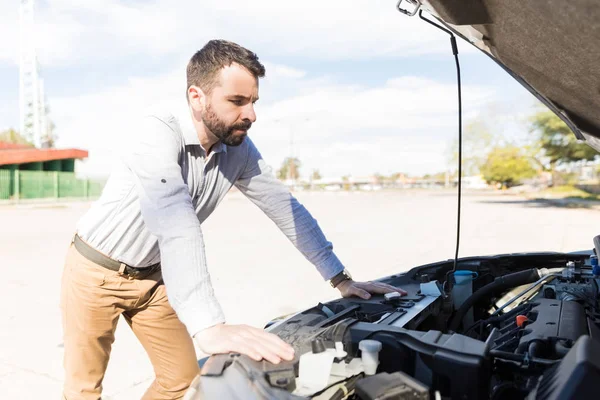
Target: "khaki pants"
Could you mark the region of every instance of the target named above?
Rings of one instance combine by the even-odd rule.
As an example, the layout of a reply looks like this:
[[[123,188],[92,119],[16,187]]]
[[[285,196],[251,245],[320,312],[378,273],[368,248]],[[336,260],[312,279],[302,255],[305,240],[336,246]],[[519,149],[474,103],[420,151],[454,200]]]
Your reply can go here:
[[[199,370],[192,339],[168,302],[164,285],[160,271],[142,279],[130,279],[87,260],[71,244],[67,256],[62,279],[61,299],[64,339],[64,366],[65,370],[64,399],[100,399],[103,379],[108,362],[119,316],[123,315],[148,354],[155,372],[155,379],[144,395],[143,399],[181,399]]]

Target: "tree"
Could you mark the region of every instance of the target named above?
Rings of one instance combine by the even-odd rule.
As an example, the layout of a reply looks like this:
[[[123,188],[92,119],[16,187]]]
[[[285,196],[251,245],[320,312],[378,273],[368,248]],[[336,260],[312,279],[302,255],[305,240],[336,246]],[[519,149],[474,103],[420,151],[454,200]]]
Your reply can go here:
[[[396,173],[391,174],[388,179],[389,181],[394,182],[398,181],[400,178],[404,177],[404,174],[396,172]]]
[[[312,174],[311,175],[311,179],[314,180],[318,180],[322,179],[322,175],[320,174],[319,170],[313,170]]]
[[[480,169],[485,162],[487,155],[491,149],[499,143],[501,139],[500,135],[493,135],[486,123],[479,119],[471,122],[466,125],[463,131],[463,145],[462,172],[464,176],[475,175],[480,174]],[[449,162],[451,166],[456,166],[458,162],[458,139],[454,139],[450,149],[450,153]]]
[[[444,182],[446,181],[447,173],[445,172],[439,172],[432,175],[431,178],[432,179],[438,182]]]
[[[342,176],[342,179],[341,177],[343,184],[343,190],[350,190],[350,177],[346,175],[347,176]]]
[[[44,132],[44,136],[42,139],[42,147],[49,148],[54,148],[56,143],[57,137],[55,131],[56,126],[49,116],[50,112],[50,106],[46,102],[46,121],[47,125],[46,128],[46,132]]]
[[[0,132],[0,142],[4,142],[13,144],[17,144],[31,146],[33,147],[34,145],[16,131],[11,128]]]
[[[529,157],[525,155],[523,150],[518,147],[511,145],[501,147],[495,147],[488,155],[483,166],[481,168],[481,173],[486,182],[494,184],[500,183],[504,187],[509,187],[514,186],[520,183],[525,179],[534,177],[537,173]]]
[[[566,163],[581,161],[591,161],[598,155],[597,151],[586,144],[578,141],[571,129],[557,116],[552,111],[540,111],[531,117],[531,131],[538,134],[539,145],[543,151],[543,154],[549,165],[549,170],[553,172],[556,165]]]
[[[57,136],[54,132],[56,126],[55,125],[48,117],[47,122],[48,125],[46,134],[42,141],[42,147],[47,148],[54,148],[56,144]]]
[[[301,164],[298,158],[294,157],[286,157],[283,162],[281,167],[277,173],[277,177],[281,180],[289,180],[287,179],[295,180],[299,179],[300,175],[300,170]]]
[[[374,180],[374,183],[379,184],[383,183],[386,179],[383,175],[379,173],[375,173],[373,176]]]

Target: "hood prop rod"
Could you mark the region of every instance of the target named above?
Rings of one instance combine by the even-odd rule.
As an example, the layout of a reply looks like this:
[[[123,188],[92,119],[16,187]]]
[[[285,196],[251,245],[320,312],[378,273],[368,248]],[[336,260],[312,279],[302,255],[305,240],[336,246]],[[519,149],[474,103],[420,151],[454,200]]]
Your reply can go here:
[[[437,24],[423,16],[423,11],[419,9],[419,17],[426,22],[449,34],[453,54],[455,58],[457,74],[458,100],[458,194],[457,217],[457,224],[456,247],[453,269],[446,274],[446,285],[450,282],[451,276],[457,269],[459,251],[460,239],[461,211],[462,189],[462,107],[461,84],[461,80],[460,67],[458,55],[458,48],[455,36],[451,31]]]

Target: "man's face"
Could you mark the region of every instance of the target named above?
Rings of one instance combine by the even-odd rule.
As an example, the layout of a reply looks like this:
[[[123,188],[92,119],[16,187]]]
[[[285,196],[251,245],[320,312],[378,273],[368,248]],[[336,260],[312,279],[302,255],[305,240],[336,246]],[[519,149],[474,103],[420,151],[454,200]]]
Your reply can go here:
[[[231,66],[225,67],[220,71],[220,84],[216,85],[206,97],[202,116],[202,120],[207,129],[226,145],[237,146],[243,142],[252,123],[256,121],[256,115],[254,111],[254,104],[258,99],[258,81],[249,71],[237,64],[232,64]]]

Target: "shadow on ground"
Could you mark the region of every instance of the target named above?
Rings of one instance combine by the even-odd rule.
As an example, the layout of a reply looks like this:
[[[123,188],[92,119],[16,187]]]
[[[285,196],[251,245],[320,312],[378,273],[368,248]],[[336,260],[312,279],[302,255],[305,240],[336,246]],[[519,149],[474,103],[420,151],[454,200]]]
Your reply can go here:
[[[479,201],[479,203],[490,204],[499,204],[522,205],[526,207],[537,208],[555,208],[578,209],[600,209],[600,202],[596,201],[591,201],[578,198],[551,199],[541,198],[535,198],[533,199],[510,199],[487,200]]]

